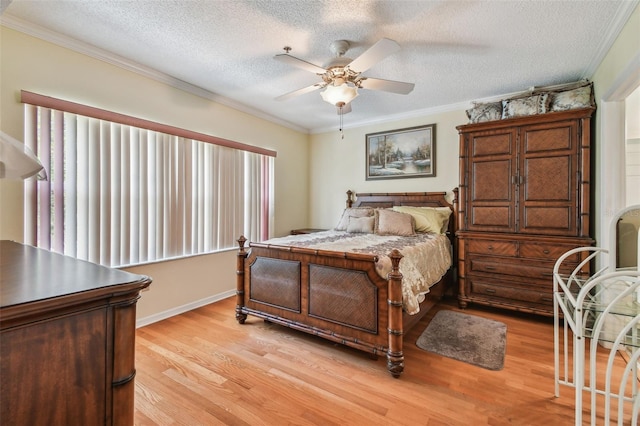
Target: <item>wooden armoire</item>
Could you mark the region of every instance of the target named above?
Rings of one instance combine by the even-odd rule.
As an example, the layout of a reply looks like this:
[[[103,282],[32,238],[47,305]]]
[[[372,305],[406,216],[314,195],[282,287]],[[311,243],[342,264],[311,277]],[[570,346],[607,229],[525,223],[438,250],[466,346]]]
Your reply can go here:
[[[580,109],[457,126],[460,137],[460,169],[458,250],[459,304],[465,308],[469,302],[546,315],[553,315],[553,267],[556,259],[569,249],[593,244],[590,234],[590,165],[591,117],[595,108]],[[569,266],[579,264],[577,256]]]

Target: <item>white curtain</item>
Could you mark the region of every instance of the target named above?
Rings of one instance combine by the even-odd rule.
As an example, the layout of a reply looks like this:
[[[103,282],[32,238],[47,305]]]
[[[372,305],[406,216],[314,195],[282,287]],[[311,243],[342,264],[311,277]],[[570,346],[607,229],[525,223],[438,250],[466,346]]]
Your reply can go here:
[[[51,178],[47,181],[25,181],[25,243],[108,266],[122,266],[211,252],[234,247],[240,234],[255,242],[269,238],[272,221],[273,176],[274,158],[270,156],[65,112],[25,104],[25,144],[37,154]]]

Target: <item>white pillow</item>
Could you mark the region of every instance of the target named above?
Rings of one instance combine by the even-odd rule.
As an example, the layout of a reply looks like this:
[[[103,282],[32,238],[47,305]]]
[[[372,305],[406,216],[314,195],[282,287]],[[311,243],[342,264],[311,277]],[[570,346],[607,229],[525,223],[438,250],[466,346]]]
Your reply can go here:
[[[370,207],[356,207],[352,208],[347,208],[344,210],[340,220],[338,224],[334,229],[338,231],[346,231],[348,226],[350,217],[365,217],[374,215],[374,209]]]
[[[374,229],[375,216],[360,217],[356,217],[350,216],[349,221],[346,231],[350,233],[372,233]]]

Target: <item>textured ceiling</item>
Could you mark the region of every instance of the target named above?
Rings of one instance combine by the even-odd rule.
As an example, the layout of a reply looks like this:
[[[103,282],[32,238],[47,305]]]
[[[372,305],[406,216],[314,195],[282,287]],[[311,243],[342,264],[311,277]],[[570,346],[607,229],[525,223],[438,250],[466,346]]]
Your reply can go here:
[[[567,1],[352,1],[144,0],[2,0],[2,21],[4,25],[32,33],[73,48],[83,47],[82,51],[152,72],[160,72],[179,86],[221,102],[302,130],[316,132],[334,129],[339,125],[335,108],[322,101],[318,90],[286,101],[275,101],[274,97],[321,81],[317,75],[272,59],[287,46],[292,47],[291,55],[321,66],[331,59],[330,42],[341,39],[348,40],[352,46],[345,56],[355,58],[384,36],[397,41],[403,48],[366,71],[365,76],[416,83],[415,88],[408,96],[364,89],[352,103],[352,112],[345,116],[345,127],[421,114],[427,111],[522,91],[530,87],[568,82],[591,76],[638,2],[597,0]]]

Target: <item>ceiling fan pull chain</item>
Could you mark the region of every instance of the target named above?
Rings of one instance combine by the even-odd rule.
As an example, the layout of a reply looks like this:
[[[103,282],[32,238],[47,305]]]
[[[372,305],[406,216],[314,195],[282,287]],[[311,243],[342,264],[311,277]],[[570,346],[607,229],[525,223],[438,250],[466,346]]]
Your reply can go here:
[[[343,108],[344,104],[340,104],[342,105],[339,105],[339,129],[341,136],[342,141],[344,139],[343,124]]]

